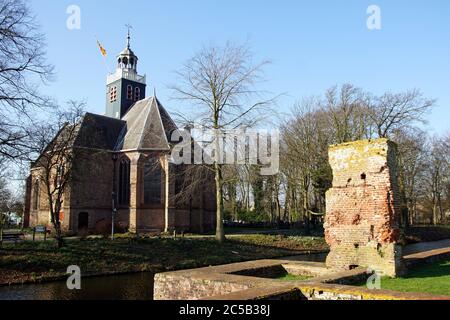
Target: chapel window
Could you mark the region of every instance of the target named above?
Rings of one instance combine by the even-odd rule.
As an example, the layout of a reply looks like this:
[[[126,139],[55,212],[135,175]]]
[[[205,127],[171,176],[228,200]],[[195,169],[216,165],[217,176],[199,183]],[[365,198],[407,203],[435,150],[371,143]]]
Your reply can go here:
[[[128,159],[124,159],[120,162],[119,169],[119,188],[118,197],[119,205],[129,205],[130,201],[130,162]]]
[[[33,187],[32,200],[33,200],[32,205],[32,209],[34,210],[38,210],[39,208],[39,180],[36,180]]]
[[[157,158],[149,158],[146,162],[144,166],[144,204],[161,204],[162,200],[162,182],[163,174],[161,164]]]

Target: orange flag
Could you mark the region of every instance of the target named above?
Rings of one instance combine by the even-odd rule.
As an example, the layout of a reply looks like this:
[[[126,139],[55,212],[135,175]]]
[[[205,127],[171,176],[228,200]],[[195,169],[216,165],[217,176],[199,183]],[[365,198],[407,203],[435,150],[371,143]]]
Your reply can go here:
[[[97,39],[97,43],[102,55],[105,57],[107,56],[107,53],[105,49]]]

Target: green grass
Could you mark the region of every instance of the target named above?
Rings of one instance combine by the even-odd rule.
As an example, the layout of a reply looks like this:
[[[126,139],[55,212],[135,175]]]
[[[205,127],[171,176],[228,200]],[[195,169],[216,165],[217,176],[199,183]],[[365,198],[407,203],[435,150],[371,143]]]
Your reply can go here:
[[[301,281],[309,279],[311,279],[311,276],[297,275],[288,274],[281,277],[277,278],[277,280],[286,281]]]
[[[68,240],[62,249],[56,249],[54,241],[42,242],[25,242],[17,244],[4,244],[0,249],[0,284],[16,283],[41,280],[64,276],[69,265],[78,265],[84,275],[96,275],[121,272],[137,272],[144,271],[157,272],[193,268],[252,260],[282,257],[326,248],[323,238],[307,238],[303,239],[278,236],[246,235],[231,238],[221,245],[212,238],[163,238],[157,237],[147,238],[121,237],[113,242],[105,239],[79,240]]]
[[[426,293],[450,296],[450,260],[415,268],[410,271],[407,276],[393,279],[391,278],[381,278],[381,289],[386,290],[390,290],[404,292],[411,292]]]
[[[285,249],[297,251],[303,251],[316,250],[325,251],[329,250],[329,248],[325,241],[323,237],[296,236],[278,235],[273,235],[256,234],[252,235],[235,236],[230,238],[233,241],[250,244],[267,247],[274,248]]]

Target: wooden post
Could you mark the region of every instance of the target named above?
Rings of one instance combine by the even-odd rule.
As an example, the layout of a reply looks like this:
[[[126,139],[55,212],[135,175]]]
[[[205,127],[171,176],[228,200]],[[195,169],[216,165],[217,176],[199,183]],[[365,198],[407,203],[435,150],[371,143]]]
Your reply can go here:
[[[33,231],[33,242],[35,242],[35,235],[36,229],[34,226]]]

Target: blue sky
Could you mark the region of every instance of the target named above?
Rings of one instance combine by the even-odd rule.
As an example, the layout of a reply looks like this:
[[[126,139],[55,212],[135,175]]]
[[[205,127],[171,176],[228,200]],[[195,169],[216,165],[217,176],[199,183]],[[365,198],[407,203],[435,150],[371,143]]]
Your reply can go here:
[[[341,0],[290,1],[232,0],[228,1],[198,0],[137,0],[133,1],[97,0],[29,0],[47,38],[49,59],[56,67],[57,79],[44,90],[62,102],[71,99],[83,99],[87,101],[89,111],[102,114],[105,107],[105,86],[107,69],[96,45],[97,36],[108,52],[108,64],[110,71],[115,68],[115,56],[125,47],[126,23],[132,24],[132,48],[140,58],[139,72],[147,74],[148,96],[156,88],[158,96],[168,110],[177,110],[176,101],[170,100],[171,92],[167,87],[175,82],[174,71],[205,44],[222,44],[229,40],[240,43],[248,41],[258,60],[269,59],[273,63],[266,68],[266,81],[261,87],[275,94],[288,93],[279,101],[280,112],[287,112],[294,103],[304,97],[321,94],[334,84],[352,83],[376,94],[386,91],[396,92],[414,88],[420,88],[426,96],[438,99],[438,104],[428,118],[430,132],[442,133],[450,130],[450,0],[419,1]],[[374,4],[381,8],[382,30],[371,30],[366,27],[367,7]],[[69,30],[66,26],[68,5],[77,5],[81,10],[81,30]]]

